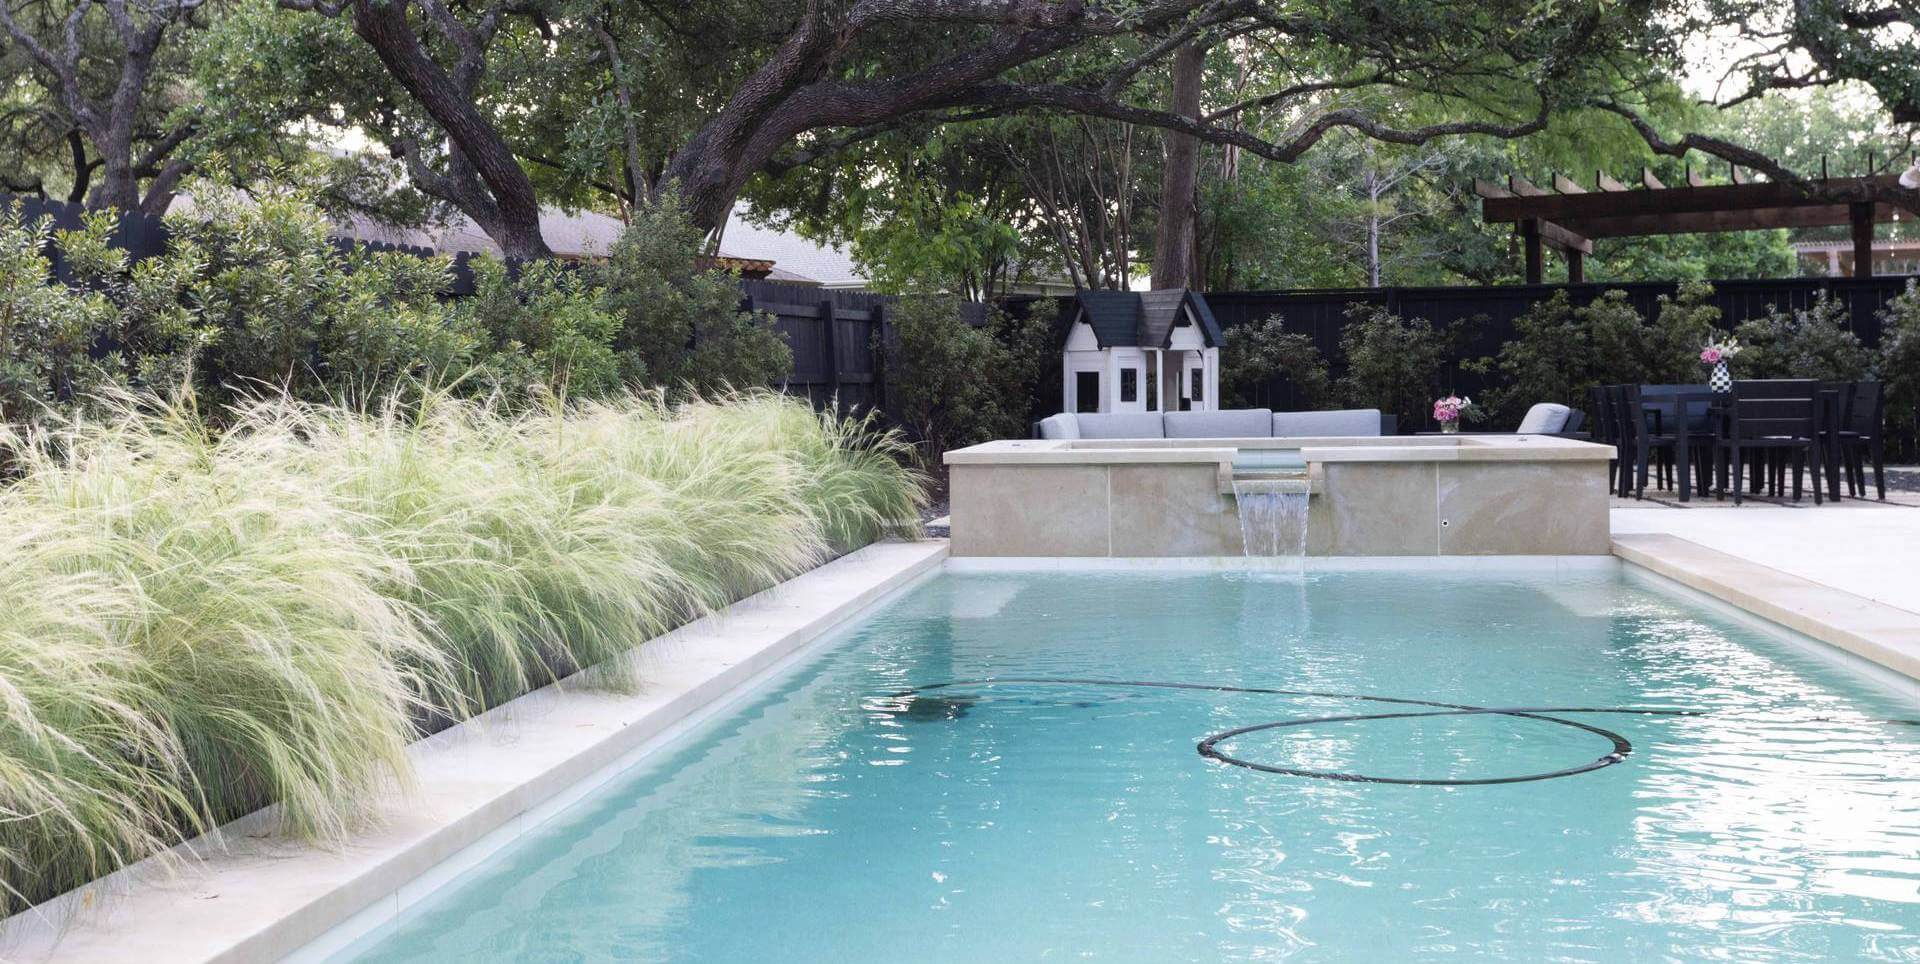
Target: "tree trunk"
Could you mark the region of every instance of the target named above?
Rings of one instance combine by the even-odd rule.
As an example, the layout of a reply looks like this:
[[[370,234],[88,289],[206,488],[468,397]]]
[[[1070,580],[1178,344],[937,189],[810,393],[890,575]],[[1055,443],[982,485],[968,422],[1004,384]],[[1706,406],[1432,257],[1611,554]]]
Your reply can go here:
[[[441,66],[430,58],[406,16],[407,4],[396,0],[356,0],[351,9],[354,32],[370,45],[387,70],[432,117],[448,139],[451,152],[457,155],[450,167],[467,167],[480,184],[444,184],[429,190],[456,205],[494,240],[508,258],[540,258],[552,255],[540,234],[538,201],[532,184],[505,140]],[[471,182],[472,178],[455,177],[446,180]]]
[[[1150,283],[1154,289],[1189,287],[1197,283],[1192,271],[1195,230],[1199,152],[1197,139],[1187,133],[1163,132],[1164,159],[1159,215]],[[1170,111],[1188,117],[1199,118],[1205,49],[1190,43],[1179,48],[1173,57]]]

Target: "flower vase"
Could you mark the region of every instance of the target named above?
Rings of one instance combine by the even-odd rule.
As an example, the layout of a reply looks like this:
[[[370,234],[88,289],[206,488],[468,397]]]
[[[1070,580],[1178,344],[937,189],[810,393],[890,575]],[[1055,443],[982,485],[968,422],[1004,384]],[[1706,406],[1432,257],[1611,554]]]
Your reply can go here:
[[[1457,434],[1459,431],[1459,422],[1455,420],[1440,423],[1443,434]]]
[[[1732,391],[1733,381],[1728,364],[1724,359],[1712,365],[1708,383],[1712,392],[1724,394]]]

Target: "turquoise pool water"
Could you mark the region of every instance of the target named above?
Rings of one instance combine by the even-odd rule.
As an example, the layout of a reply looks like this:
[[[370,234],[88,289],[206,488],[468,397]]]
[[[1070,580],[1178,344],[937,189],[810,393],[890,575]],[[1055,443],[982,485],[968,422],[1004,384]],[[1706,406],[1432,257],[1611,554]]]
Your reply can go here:
[[[1289,578],[1235,573],[941,573],[852,627],[789,674],[449,885],[342,955],[360,961],[1098,961],[1403,960],[1458,955],[1567,960],[1920,958],[1920,726],[1920,709],[1904,691],[1810,646],[1779,639],[1614,569],[1536,577],[1355,572]],[[1075,683],[928,684],[993,677],[1149,681],[1369,695],[1479,706],[1673,709],[1686,715],[1547,713],[1630,741],[1624,761],[1573,776],[1513,784],[1444,786],[1361,783],[1262,772],[1202,758],[1195,745],[1211,734],[1265,721],[1425,709],[1344,698]],[[1323,723],[1261,730],[1222,743],[1232,756],[1275,767],[1424,780],[1468,780],[1541,773],[1593,763],[1614,750],[1607,736],[1539,717],[1479,713]]]

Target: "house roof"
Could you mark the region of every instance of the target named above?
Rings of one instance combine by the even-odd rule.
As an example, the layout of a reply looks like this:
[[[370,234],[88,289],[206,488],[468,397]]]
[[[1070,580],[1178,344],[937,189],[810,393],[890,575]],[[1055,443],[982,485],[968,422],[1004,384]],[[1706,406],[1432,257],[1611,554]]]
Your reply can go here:
[[[755,223],[745,217],[745,205],[736,205],[721,235],[719,248],[721,256],[773,261],[776,273],[790,276],[771,279],[797,283],[814,284],[831,289],[859,289],[867,285],[867,276],[859,270],[850,254],[843,248],[818,243],[792,231]]]
[[[1209,346],[1221,345],[1221,330],[1203,296],[1190,289],[1180,288],[1141,292],[1082,289],[1076,292],[1073,302],[1091,328],[1100,347],[1165,347],[1184,308],[1190,308]]]

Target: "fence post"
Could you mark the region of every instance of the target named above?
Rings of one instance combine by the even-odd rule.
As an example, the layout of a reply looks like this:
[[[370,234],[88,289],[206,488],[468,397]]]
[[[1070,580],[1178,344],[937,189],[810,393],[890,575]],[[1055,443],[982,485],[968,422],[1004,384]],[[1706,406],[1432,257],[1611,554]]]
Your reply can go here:
[[[871,305],[870,312],[871,323],[870,346],[872,356],[871,409],[885,413],[887,409],[886,378],[886,330],[885,303],[877,301]]]
[[[839,396],[841,384],[840,360],[837,349],[837,326],[835,305],[832,298],[820,301],[820,314],[824,327],[824,348],[827,364],[826,374],[828,381],[829,399],[836,413],[842,413]]]

